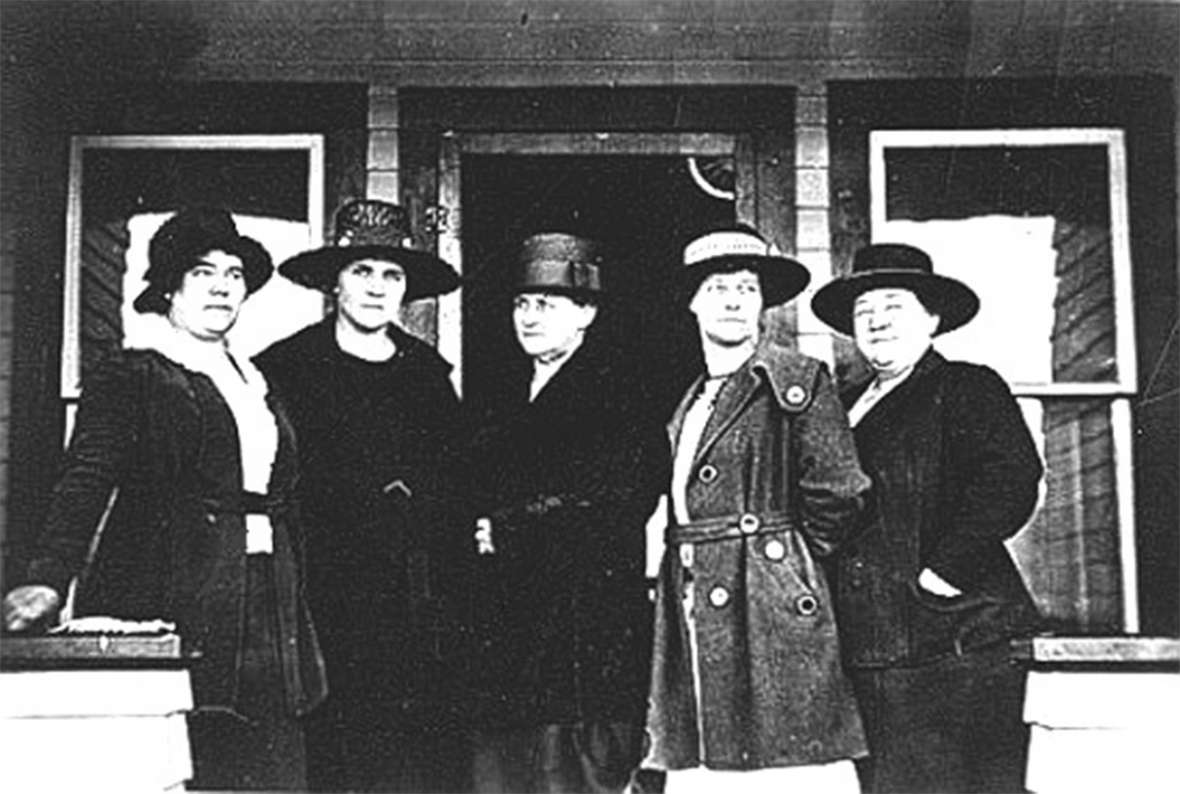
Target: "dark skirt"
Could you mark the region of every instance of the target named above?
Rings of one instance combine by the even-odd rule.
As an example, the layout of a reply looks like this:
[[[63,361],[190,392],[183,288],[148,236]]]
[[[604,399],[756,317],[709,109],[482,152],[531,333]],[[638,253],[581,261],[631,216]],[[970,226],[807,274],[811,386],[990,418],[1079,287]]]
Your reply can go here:
[[[643,727],[621,722],[582,722],[573,724],[554,724],[523,728],[484,730],[475,732],[473,743],[474,754],[473,775],[475,791],[485,794],[555,794],[559,792],[622,792],[638,768],[642,751]]]
[[[1010,662],[1006,642],[986,649],[947,657],[912,668],[859,669],[851,671],[869,741],[870,756],[857,762],[864,792],[900,792],[906,794],[976,792],[995,794],[1023,792],[1029,730],[1022,717],[1026,671]]]
[[[298,718],[288,712],[280,657],[277,602],[271,555],[249,555],[247,566],[246,613],[237,705],[235,711],[199,710],[188,715],[188,724],[194,772],[189,788],[207,790],[274,790],[297,791],[306,789],[306,766],[303,728]]]

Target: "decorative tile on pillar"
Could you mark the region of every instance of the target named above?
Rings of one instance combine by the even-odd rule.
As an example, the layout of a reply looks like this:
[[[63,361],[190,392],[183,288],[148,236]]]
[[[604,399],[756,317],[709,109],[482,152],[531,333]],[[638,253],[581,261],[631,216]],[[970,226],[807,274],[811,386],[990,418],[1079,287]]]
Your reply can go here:
[[[399,173],[396,169],[387,171],[370,171],[367,175],[366,194],[367,198],[383,200],[395,203],[399,203]]]
[[[803,168],[827,168],[829,161],[828,140],[826,127],[818,126],[801,126],[796,128],[796,166]]]
[[[796,250],[815,249],[828,249],[831,244],[829,226],[829,210],[825,209],[798,209],[796,215],[797,230],[796,237]]]
[[[829,208],[829,202],[828,169],[801,168],[796,170],[796,207],[801,208]]]
[[[369,102],[368,125],[369,129],[395,129],[400,126],[398,93],[396,87],[380,86],[371,86],[369,93]]]
[[[394,170],[398,169],[399,145],[398,133],[397,129],[387,130],[371,129],[369,133],[367,156],[367,168],[374,171],[383,171]]]

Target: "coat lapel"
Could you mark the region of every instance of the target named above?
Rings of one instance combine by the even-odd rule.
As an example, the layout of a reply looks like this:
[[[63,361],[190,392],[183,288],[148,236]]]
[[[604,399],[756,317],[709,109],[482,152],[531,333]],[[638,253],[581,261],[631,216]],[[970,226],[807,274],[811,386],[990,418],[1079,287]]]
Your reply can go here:
[[[886,423],[909,403],[909,396],[931,373],[935,372],[945,364],[945,359],[932,347],[921,357],[906,380],[883,397],[865,413],[855,429],[858,436],[864,433],[871,433],[880,426]],[[868,386],[867,382],[850,392],[851,400],[849,408]]]
[[[729,426],[737,419],[761,383],[751,367],[752,362],[748,361],[727,380],[722,387],[715,407],[706,425],[701,442],[694,456],[694,464],[704,457]]]

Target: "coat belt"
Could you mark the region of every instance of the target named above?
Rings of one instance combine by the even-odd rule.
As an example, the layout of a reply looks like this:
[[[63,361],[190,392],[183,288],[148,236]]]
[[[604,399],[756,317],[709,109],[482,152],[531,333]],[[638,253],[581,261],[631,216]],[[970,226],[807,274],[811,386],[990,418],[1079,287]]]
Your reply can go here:
[[[281,514],[289,510],[294,506],[292,500],[284,496],[272,495],[246,491],[242,491],[235,494],[217,497],[204,497],[199,500],[206,510],[222,513],[247,514]]]
[[[667,541],[674,544],[697,543],[704,543],[793,530],[797,527],[795,520],[786,513],[771,513],[763,515],[746,513],[744,514],[703,519],[669,527]]]

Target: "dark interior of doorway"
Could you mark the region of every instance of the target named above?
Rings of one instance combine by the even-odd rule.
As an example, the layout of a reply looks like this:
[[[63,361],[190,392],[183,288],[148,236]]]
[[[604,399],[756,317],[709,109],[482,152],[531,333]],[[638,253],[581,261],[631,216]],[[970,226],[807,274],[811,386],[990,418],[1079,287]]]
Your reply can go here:
[[[651,394],[653,412],[669,415],[684,388],[701,368],[695,324],[683,304],[675,299],[674,288],[684,244],[703,230],[734,220],[734,203],[705,193],[692,181],[685,157],[614,155],[568,156],[475,155],[462,159],[462,236],[464,270],[473,277],[463,294],[464,400],[478,410],[502,398],[504,391],[528,364],[517,348],[511,321],[512,267],[519,243],[534,232],[567,231],[597,239],[604,247],[603,283],[610,296],[592,331],[620,356],[641,366]]]

